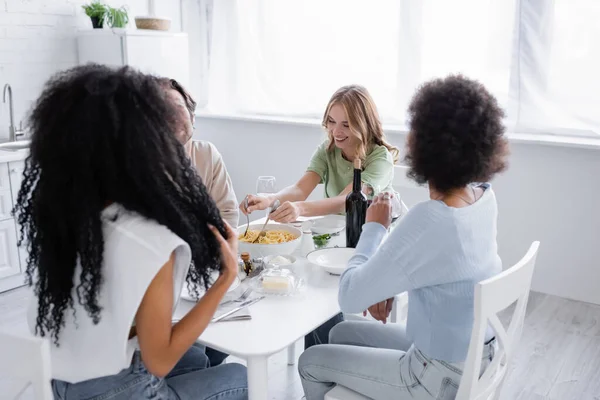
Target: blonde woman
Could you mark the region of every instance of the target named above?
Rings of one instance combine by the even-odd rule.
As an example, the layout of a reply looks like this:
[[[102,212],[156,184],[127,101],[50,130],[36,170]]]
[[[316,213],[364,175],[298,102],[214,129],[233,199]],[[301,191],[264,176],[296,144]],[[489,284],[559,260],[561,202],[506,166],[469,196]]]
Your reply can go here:
[[[241,211],[245,213],[267,209],[277,198],[282,204],[270,217],[275,221],[284,223],[294,221],[301,216],[315,216],[340,213],[344,212],[345,198],[352,188],[353,168],[353,159],[360,158],[363,162],[362,181],[374,188],[390,191],[393,178],[393,166],[398,157],[398,149],[389,144],[386,140],[374,101],[364,87],[357,85],[349,85],[341,88],[332,95],[324,114],[322,124],[328,134],[328,139],[317,148],[304,175],[297,183],[269,196],[248,195],[248,211],[240,204]],[[325,187],[325,200],[307,201],[308,197],[321,182]]]
[[[282,204],[272,215],[271,219],[283,223],[295,221],[299,216],[315,216],[340,213],[345,212],[345,198],[352,188],[353,170],[353,159],[360,158],[363,162],[362,181],[374,188],[391,191],[394,164],[398,156],[398,149],[387,143],[375,104],[369,93],[363,86],[349,85],[341,88],[334,93],[326,108],[322,123],[328,134],[328,140],[321,144],[313,155],[306,172],[297,183],[273,195],[267,197],[248,195],[248,209],[240,205],[241,211],[245,213],[267,209],[277,198]],[[334,326],[343,321],[341,312],[305,337],[305,350],[317,344],[328,344],[329,332]],[[325,200],[307,201],[308,197],[321,182],[325,187]]]

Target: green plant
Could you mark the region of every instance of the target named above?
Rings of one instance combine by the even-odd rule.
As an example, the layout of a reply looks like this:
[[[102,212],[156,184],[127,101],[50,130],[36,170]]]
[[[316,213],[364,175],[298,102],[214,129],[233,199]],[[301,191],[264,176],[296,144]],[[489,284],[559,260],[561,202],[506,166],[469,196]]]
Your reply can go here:
[[[91,3],[82,6],[87,16],[91,18],[95,18],[104,19],[108,7],[100,2],[99,0],[96,0]]]
[[[94,0],[93,2],[82,6],[87,16],[89,16],[97,25],[97,27],[102,27],[105,22],[108,27],[117,28],[125,28],[129,20],[127,9],[123,6],[118,8],[114,8],[104,4],[99,0]]]
[[[108,7],[108,11],[106,14],[106,21],[109,26],[115,28],[125,28],[128,22],[129,22],[129,18],[128,13],[126,7],[122,6],[123,7],[117,8]]]

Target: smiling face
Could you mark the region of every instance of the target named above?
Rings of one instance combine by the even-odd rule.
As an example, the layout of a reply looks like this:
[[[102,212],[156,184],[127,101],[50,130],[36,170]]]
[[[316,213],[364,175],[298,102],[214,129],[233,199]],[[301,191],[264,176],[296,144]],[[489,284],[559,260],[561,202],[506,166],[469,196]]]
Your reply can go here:
[[[351,131],[347,114],[344,108],[341,104],[333,104],[329,110],[326,123],[327,130],[335,146],[340,149],[349,160],[353,160],[356,150],[356,149],[360,142],[359,138]]]

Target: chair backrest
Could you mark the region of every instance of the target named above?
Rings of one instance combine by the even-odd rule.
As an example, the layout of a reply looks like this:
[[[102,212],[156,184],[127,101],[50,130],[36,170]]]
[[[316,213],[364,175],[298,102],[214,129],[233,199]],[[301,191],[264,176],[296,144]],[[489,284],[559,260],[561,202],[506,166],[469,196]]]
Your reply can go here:
[[[474,309],[474,323],[466,362],[456,400],[479,400],[498,399],[503,382],[516,345],[520,338],[535,264],[539,247],[539,242],[533,242],[526,255],[514,266],[491,278],[477,284],[475,288]],[[499,348],[492,361],[480,377],[483,347],[486,331],[489,325],[494,329]],[[506,330],[496,314],[514,304],[515,306],[512,317]]]
[[[40,400],[52,400],[53,396],[50,384],[51,378],[50,350],[47,340],[41,338],[30,336],[18,336],[0,332],[0,376],[9,381],[9,387],[8,392],[3,391],[3,398],[17,399],[31,386],[33,390],[35,399]]]
[[[400,165],[394,166],[394,177],[392,185],[395,191],[399,193],[403,201],[407,206],[409,208],[420,202],[425,201],[429,198],[428,187],[425,185],[421,186],[407,176],[409,167]]]

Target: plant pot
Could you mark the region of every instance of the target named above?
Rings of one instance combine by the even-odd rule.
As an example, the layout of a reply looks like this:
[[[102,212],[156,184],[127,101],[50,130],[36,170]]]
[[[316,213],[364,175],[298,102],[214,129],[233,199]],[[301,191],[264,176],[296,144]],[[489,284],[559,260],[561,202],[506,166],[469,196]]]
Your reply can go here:
[[[94,29],[101,29],[103,28],[103,24],[104,20],[99,17],[90,17],[92,22],[92,25]]]

